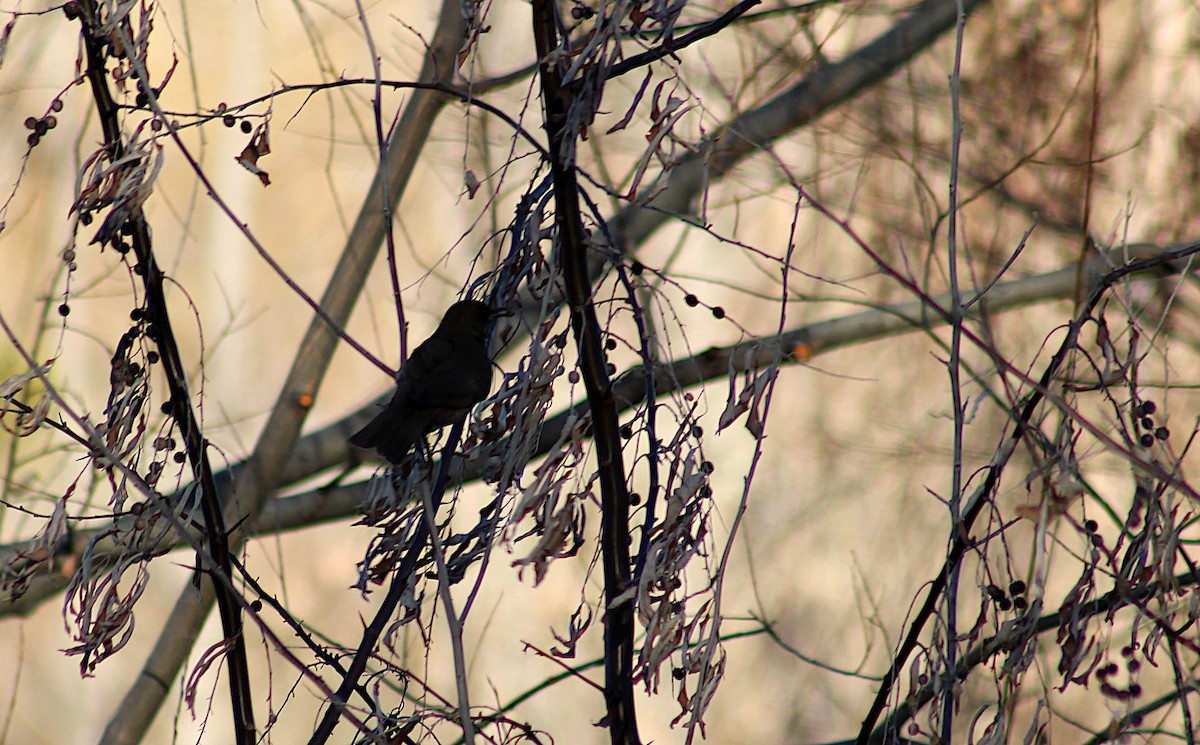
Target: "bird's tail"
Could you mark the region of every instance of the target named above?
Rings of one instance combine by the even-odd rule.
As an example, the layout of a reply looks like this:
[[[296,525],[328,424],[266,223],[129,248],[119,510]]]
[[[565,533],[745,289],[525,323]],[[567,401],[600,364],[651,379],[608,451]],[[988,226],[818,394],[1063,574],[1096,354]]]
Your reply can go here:
[[[419,423],[408,421],[396,412],[393,407],[387,406],[366,425],[349,439],[349,443],[360,448],[376,451],[380,456],[393,465],[400,463],[411,448],[422,437]]]

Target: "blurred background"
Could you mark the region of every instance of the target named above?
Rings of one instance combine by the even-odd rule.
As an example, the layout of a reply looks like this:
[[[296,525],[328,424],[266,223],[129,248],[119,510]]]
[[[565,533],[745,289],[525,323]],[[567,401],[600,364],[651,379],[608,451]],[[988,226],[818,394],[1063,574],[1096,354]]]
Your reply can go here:
[[[955,97],[961,111],[956,258],[963,293],[1075,267],[1102,249],[1200,238],[1199,14],[1182,0],[1038,3],[1003,0],[974,9],[963,30],[961,80],[954,87],[955,28],[879,81],[791,126],[709,180],[689,211],[624,249],[645,268],[638,283],[665,361],[871,310],[949,289],[947,230]],[[712,463],[711,511],[681,589],[692,612],[711,599],[720,574],[724,677],[703,719],[709,742],[819,743],[854,738],[891,658],[953,538],[948,507],[955,453],[947,327],[900,333],[865,333],[779,369],[759,437],[740,419],[718,433],[720,416],[745,384],[741,369],[667,398],[674,413],[694,405],[705,459]],[[147,66],[163,110],[179,124],[177,144],[133,106],[122,113],[124,131],[161,153],[162,165],[144,206],[215,469],[249,458],[313,316],[311,310],[249,244],[239,221],[299,288],[320,298],[380,163],[370,83],[305,87],[374,77],[372,48],[384,80],[415,81],[440,12],[434,3],[160,1],[135,8],[135,27],[149,31]],[[1192,529],[1188,446],[1197,421],[1197,290],[1190,275],[1161,272],[1119,286],[1055,385],[1035,422],[1062,459],[1019,446],[978,526],[960,582],[958,626],[966,649],[1004,621],[987,589],[1022,581],[1052,614],[1090,572],[1079,600],[1107,593],[1121,551],[1139,532],[1135,492],[1152,462],[1176,480],[1158,481],[1163,519],[1152,536],[1173,545],[1148,563],[1157,578],[1186,570]],[[79,24],[48,3],[0,7],[6,28],[0,77],[0,311],[12,342],[0,344],[0,379],[29,371],[16,345],[50,366],[49,378],[75,411],[100,422],[109,403],[111,356],[140,299],[138,277],[72,211],[88,159],[103,142],[91,96],[81,80]],[[846,59],[864,65],[863,47],[933,2],[824,2],[759,6],[726,29],[648,68],[612,80],[578,153],[584,187],[607,219],[654,198],[654,181],[683,159],[743,136],[724,127]],[[529,552],[515,523],[454,593],[460,605],[473,595],[463,634],[473,705],[489,712],[533,692],[505,714],[548,742],[605,743],[602,666],[556,682],[555,675],[601,656],[596,500],[585,498],[579,555],[553,560],[542,582],[512,564]],[[1020,671],[994,657],[957,691],[957,742],[997,721],[1004,741],[1086,742],[1120,735],[1189,737],[1187,695],[1164,702],[1129,727],[1129,713],[1192,682],[1198,655],[1186,584],[1141,609],[1094,620],[1084,667],[1121,663],[1109,693],[1096,675],[1068,683],[1054,632],[1034,642]],[[516,204],[543,175],[541,158],[507,121],[453,102],[438,115],[392,221],[410,348],[430,333],[446,308],[506,251]],[[160,634],[176,595],[191,581],[192,552],[176,551],[153,561],[128,646],[81,677],[74,618],[61,591],[0,621],[0,743],[95,743]],[[1090,278],[1082,269],[1079,282],[1017,303],[978,303],[972,331],[989,346],[963,345],[961,470],[969,493],[1012,429],[1011,416],[1058,348]],[[326,645],[354,649],[379,597],[353,589],[373,531],[352,514],[252,539],[242,557],[250,573]],[[104,527],[113,488],[80,445],[49,429],[19,434],[10,411],[0,453],[4,476],[0,543],[26,546],[60,510],[75,532]],[[470,3],[487,30],[463,49],[456,80],[544,142],[527,3]],[[249,647],[260,725],[274,743],[307,739],[324,696],[252,626]],[[397,628],[382,655],[414,676],[405,693],[452,713],[455,670],[431,583],[420,622]],[[200,677],[192,711],[175,683],[144,742],[230,742],[225,671]],[[391,387],[387,375],[342,343],[304,425],[310,433],[358,412]],[[400,361],[396,310],[385,260],[378,260],[345,331],[391,367]],[[643,742],[683,742],[678,684],[665,669],[656,690],[638,697]],[[611,271],[596,292],[619,374],[639,362],[631,317],[608,310],[620,293]],[[1170,431],[1131,460],[1125,417],[1139,401],[1155,401],[1154,425]],[[346,447],[344,461],[284,490],[369,478],[374,467]],[[902,672],[897,700],[924,684],[946,639],[924,635],[918,660]],[[450,525],[468,531],[496,489],[476,481],[458,495]],[[269,131],[268,186],[236,161],[262,124]],[[572,659],[550,659],[581,604],[594,616]],[[383,85],[379,105],[385,131],[414,93]],[[526,334],[498,352],[498,369],[514,376],[530,351]],[[163,424],[161,383],[153,383],[143,449]],[[550,415],[585,397],[582,386],[559,377]],[[728,5],[688,3],[680,27],[718,17]],[[906,735],[929,742],[939,720],[926,709]],[[221,637],[214,617],[194,647],[189,667]],[[367,681],[398,707],[394,674]],[[190,478],[173,463],[157,484],[166,492]],[[56,121],[31,149],[26,119]],[[506,724],[491,727],[496,742],[533,736]],[[429,726],[437,741],[454,742],[453,719]],[[261,615],[289,646],[298,644],[276,616]],[[625,456],[638,482],[639,435]],[[657,39],[625,39],[626,58]],[[1124,357],[1105,360],[1107,338]],[[570,488],[583,489],[590,459]],[[35,381],[18,398],[36,400]]]

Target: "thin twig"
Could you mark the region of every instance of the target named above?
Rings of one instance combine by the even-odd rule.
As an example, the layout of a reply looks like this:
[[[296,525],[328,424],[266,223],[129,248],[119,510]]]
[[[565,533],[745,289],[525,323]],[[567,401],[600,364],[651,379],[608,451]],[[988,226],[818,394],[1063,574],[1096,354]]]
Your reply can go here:
[[[207,452],[208,444],[193,406],[187,382],[186,368],[175,340],[172,323],[163,291],[163,274],[155,257],[148,227],[139,206],[115,205],[104,223],[117,217],[121,223],[110,226],[115,236],[119,230],[129,229],[131,243],[139,264],[146,294],[146,313],[155,330],[154,341],[160,354],[168,388],[171,413],[181,432],[195,481],[201,486],[199,496],[205,523],[204,534],[213,563],[203,562],[197,569],[231,578],[230,547],[221,504]],[[100,37],[101,11],[92,0],[81,0],[77,4],[87,62],[87,75],[105,136],[105,145],[115,163],[121,159],[125,147],[116,106],[108,86],[109,79],[106,64],[109,52],[123,51],[138,74],[139,87],[152,107],[156,102],[145,65],[123,28],[114,36]],[[226,646],[235,740],[240,745],[252,745],[256,738],[251,691],[240,600],[229,582],[213,576],[213,585]],[[119,211],[130,208],[130,214],[122,216]]]
[[[953,416],[952,469],[950,491],[947,499],[950,515],[950,545],[956,540],[961,519],[961,500],[963,461],[964,414],[962,397],[961,360],[964,316],[958,273],[958,176],[963,124],[960,103],[960,82],[963,40],[966,18],[962,0],[958,0],[953,66],[950,82],[951,114],[952,120],[947,231],[947,268],[949,280],[951,341],[947,363]],[[955,709],[958,699],[949,677],[955,669],[959,642],[957,617],[959,572],[961,564],[948,565],[941,619],[945,629],[944,649],[946,689],[941,712],[941,736],[943,742],[951,742]]]
[[[319,304],[319,311],[310,323],[252,453],[242,468],[228,475],[238,499],[229,510],[240,510],[239,517],[257,515],[285,473],[303,424],[318,393],[339,338],[330,328],[345,324],[382,243],[384,230],[374,196],[385,179],[393,202],[403,194],[429,132],[446,99],[426,92],[410,97],[398,127],[393,131],[387,172],[375,172],[368,199],[361,209]],[[184,591],[178,598],[158,643],[145,664],[142,676],[127,692],[106,733],[107,742],[129,742],[141,739],[168,691],[159,681],[172,679],[177,674],[213,603],[212,597]],[[447,0],[442,6],[434,39],[419,79],[446,82],[464,25],[458,2]],[[240,525],[230,537],[231,545],[240,546],[246,535]]]
[[[1031,234],[1038,224],[1039,220],[1038,214],[1034,213],[1030,224],[1018,242],[1016,247],[1002,266],[986,284],[969,300],[961,305],[964,312],[977,302],[983,299],[991,289],[1008,271],[1023,251]]]
[[[398,368],[407,358],[407,326],[397,266],[392,203],[389,193],[389,185],[386,180],[381,180],[379,186],[380,213],[384,227],[385,251],[397,320],[397,328],[400,355]],[[382,120],[382,95],[383,85],[381,62],[361,0],[354,1],[371,60],[373,75],[372,120],[374,125],[379,158],[378,172],[388,172],[388,140],[384,132]]]
[[[432,533],[427,520],[419,521],[408,544],[408,549],[394,572],[387,594],[381,602],[372,621],[364,631],[351,663],[346,668],[341,685],[330,697],[324,714],[309,741],[309,745],[319,745],[328,741],[339,719],[346,714],[350,693],[355,690],[368,662],[376,654],[376,645],[389,624],[415,575],[421,556]],[[431,492],[428,508],[433,513],[439,508],[448,483],[452,456],[460,440],[465,420],[460,420],[451,427]]]
[[[451,578],[446,564],[443,546],[437,531],[436,510],[431,493],[423,493],[423,515],[438,576],[437,593],[443,605],[455,669],[455,676],[457,692],[457,708],[463,732],[463,739],[466,745],[475,745],[475,727],[471,716],[468,683],[468,675],[463,648],[463,629],[461,618],[457,615],[451,591]],[[449,463],[449,450],[443,456],[443,463]]]
[[[785,350],[803,349],[804,355],[783,355],[783,364],[796,364],[844,348],[915,331],[933,332],[945,319],[929,316],[927,304],[918,300],[892,304],[791,329],[780,336],[756,339],[725,347],[713,347],[695,355],[628,370],[614,381],[614,396],[623,412],[645,401],[647,378],[653,379],[658,396],[684,390],[727,375],[731,357],[746,365],[765,365],[779,347]],[[268,502],[262,515],[246,525],[255,535],[300,528],[354,514],[365,484],[334,484]],[[356,415],[306,435],[293,447],[294,457],[279,483],[291,484],[345,464],[345,439],[365,423],[365,416]],[[1023,307],[1035,302],[1073,297],[1076,269],[1074,265],[1046,273],[997,283],[989,293],[988,311],[992,313]],[[0,617],[29,613],[42,600],[63,587],[54,574],[38,574],[21,597],[0,600]],[[1163,256],[1164,261],[1142,269],[1175,273],[1188,270],[1180,252],[1200,245],[1200,240],[1163,247],[1140,243],[1127,247],[1145,260]],[[583,401],[544,420],[532,456],[544,454],[557,440],[567,422],[586,414],[589,403]],[[223,499],[247,464],[243,461],[213,475]],[[1094,276],[1121,258],[1119,253],[1093,255],[1086,272]],[[90,544],[99,530],[79,530],[72,532],[73,551]],[[0,558],[23,550],[25,542],[0,545]],[[1140,468],[1153,466],[1135,453],[1120,453]],[[479,472],[468,462],[465,478],[479,479]],[[949,304],[945,294],[931,298],[939,305]],[[107,546],[95,546],[93,550],[108,552]]]
[[[761,3],[763,0],[743,0],[732,8],[717,18],[706,22],[683,36],[667,38],[655,47],[611,66],[607,74],[607,79],[612,79],[671,55],[701,40],[717,33],[743,15],[751,8]]]
[[[883,741],[889,731],[887,722],[872,731],[908,658],[916,647],[920,635],[931,616],[946,586],[946,580],[953,568],[959,564],[972,542],[969,536],[974,523],[998,482],[1000,474],[1020,441],[1028,432],[1034,411],[1050,392],[1052,381],[1068,355],[1075,347],[1079,332],[1110,287],[1130,274],[1149,268],[1156,263],[1170,263],[1200,251],[1200,245],[1193,245],[1151,260],[1135,262],[1107,273],[1097,283],[1086,302],[1067,329],[1067,334],[1015,419],[1014,431],[1005,437],[991,463],[986,468],[986,476],[983,483],[966,503],[960,528],[954,532],[955,537],[941,571],[929,583],[925,600],[910,624],[908,633],[896,653],[862,725],[857,740],[858,745]]]

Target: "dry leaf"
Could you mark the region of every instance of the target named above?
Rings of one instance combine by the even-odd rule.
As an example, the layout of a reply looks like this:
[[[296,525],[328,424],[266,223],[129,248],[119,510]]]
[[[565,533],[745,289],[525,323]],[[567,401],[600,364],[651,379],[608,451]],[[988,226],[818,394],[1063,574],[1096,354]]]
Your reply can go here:
[[[257,176],[264,187],[269,186],[270,181],[268,172],[258,166],[258,159],[270,153],[270,148],[265,125],[261,125],[252,136],[251,140],[239,155],[235,157],[236,161],[253,174]]]

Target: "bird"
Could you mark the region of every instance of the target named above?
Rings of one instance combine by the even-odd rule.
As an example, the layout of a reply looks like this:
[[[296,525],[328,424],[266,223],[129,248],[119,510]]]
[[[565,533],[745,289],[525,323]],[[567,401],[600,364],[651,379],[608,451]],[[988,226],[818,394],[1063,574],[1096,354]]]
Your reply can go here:
[[[457,421],[488,395],[491,386],[492,364],[488,352],[488,333],[491,322],[498,315],[488,304],[475,300],[463,300],[450,305],[436,330],[413,351],[396,375],[396,390],[384,408],[365,426],[348,439],[356,447],[375,451],[390,464],[398,465],[413,447],[429,433]]]

